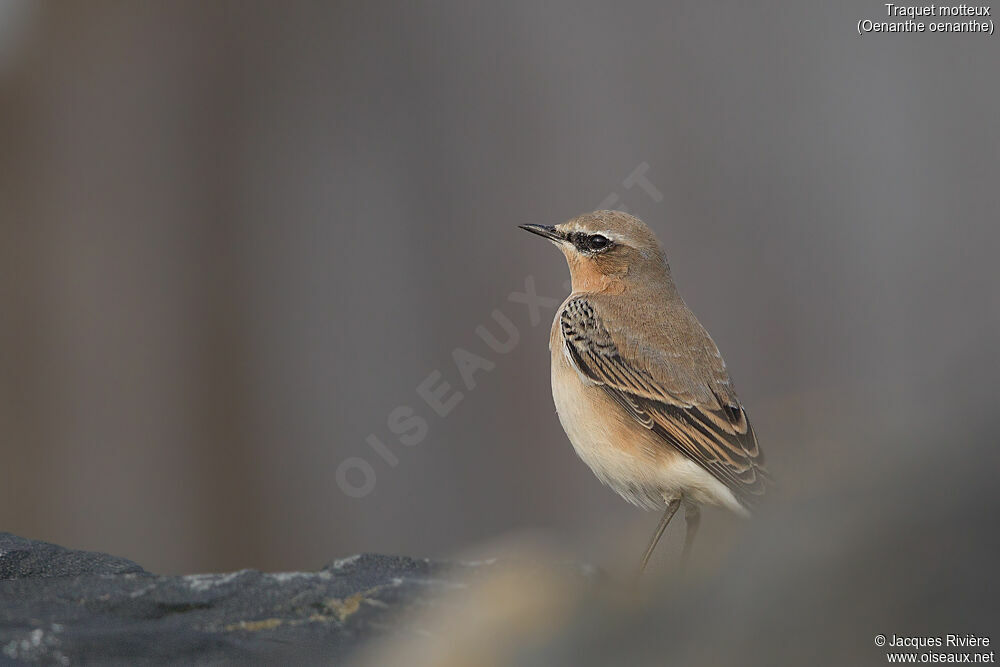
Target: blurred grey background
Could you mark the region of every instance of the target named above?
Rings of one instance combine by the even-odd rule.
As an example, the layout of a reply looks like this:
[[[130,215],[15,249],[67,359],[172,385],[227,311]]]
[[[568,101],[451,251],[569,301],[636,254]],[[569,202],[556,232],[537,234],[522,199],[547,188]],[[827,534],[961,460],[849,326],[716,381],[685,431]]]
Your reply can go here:
[[[884,13],[880,2],[806,3],[335,3],[137,2],[43,3],[3,0],[0,17],[0,530],[131,558],[159,572],[315,568],[334,557],[364,551],[443,557],[499,536],[527,531],[557,541],[580,560],[606,564],[637,557],[657,518],[622,503],[577,460],[557,421],[549,392],[547,334],[554,307],[544,306],[536,325],[517,295],[531,279],[540,296],[563,299],[567,272],[560,254],[515,225],[558,222],[599,206],[624,208],[648,221],[665,245],[680,289],[723,351],[779,484],[759,524],[709,512],[697,550],[708,571],[750,539],[747,564],[783,563],[842,562],[845,572],[908,572],[897,559],[922,559],[921,577],[960,570],[981,561],[948,562],[948,553],[996,555],[997,378],[1000,145],[999,41],[985,35],[856,35],[856,21]],[[376,485],[363,498],[344,494],[335,471],[355,456],[370,465]],[[447,417],[437,415],[417,393],[433,372],[464,396]],[[405,446],[386,422],[399,405],[426,419],[427,437]],[[451,357],[460,347],[493,363],[467,389]],[[517,344],[496,353],[474,332],[482,326],[504,339],[494,309],[517,328]],[[892,501],[892,529],[907,548],[865,551]],[[653,567],[667,568],[675,546],[664,546]]]

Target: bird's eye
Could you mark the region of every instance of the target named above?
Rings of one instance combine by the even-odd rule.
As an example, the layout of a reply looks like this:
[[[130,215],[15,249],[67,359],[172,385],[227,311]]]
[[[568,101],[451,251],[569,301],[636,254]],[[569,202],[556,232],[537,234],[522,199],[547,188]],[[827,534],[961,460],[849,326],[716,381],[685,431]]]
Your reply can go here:
[[[603,235],[596,234],[590,236],[588,240],[588,245],[591,250],[598,251],[605,249],[610,245],[611,241]]]

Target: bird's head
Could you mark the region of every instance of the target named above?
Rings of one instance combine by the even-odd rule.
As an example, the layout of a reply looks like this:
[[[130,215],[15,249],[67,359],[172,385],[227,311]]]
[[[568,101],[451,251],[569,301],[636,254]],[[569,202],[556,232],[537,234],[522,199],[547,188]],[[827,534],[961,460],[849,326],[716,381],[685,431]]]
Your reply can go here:
[[[619,211],[603,210],[586,214],[557,225],[525,224],[520,228],[546,238],[555,244],[564,254],[570,269],[573,292],[620,292],[651,282],[657,285],[669,276],[669,270],[659,243],[651,230],[638,218]]]

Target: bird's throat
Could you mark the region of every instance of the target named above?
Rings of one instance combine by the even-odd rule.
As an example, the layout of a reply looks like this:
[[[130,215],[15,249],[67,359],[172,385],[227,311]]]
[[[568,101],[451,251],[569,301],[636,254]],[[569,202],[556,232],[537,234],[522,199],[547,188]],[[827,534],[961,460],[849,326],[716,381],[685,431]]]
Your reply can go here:
[[[572,289],[573,293],[612,293],[619,294],[625,291],[626,284],[625,279],[628,272],[627,266],[609,273],[606,267],[600,267],[591,261],[582,261],[576,258],[567,258],[571,274]]]

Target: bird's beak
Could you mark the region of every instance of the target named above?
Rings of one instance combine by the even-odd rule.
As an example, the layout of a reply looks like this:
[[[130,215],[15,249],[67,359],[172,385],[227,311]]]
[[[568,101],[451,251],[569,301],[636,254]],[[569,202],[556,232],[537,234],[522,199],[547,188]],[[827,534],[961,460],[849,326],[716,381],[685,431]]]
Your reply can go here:
[[[519,225],[519,228],[545,238],[556,243],[566,240],[563,234],[553,226],[549,225],[527,224],[523,225]]]

